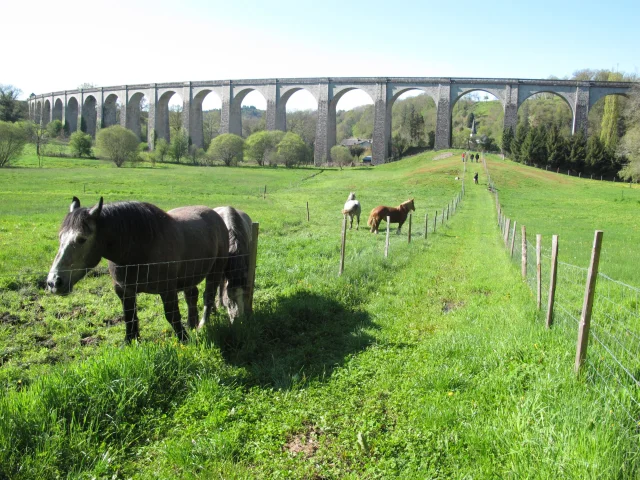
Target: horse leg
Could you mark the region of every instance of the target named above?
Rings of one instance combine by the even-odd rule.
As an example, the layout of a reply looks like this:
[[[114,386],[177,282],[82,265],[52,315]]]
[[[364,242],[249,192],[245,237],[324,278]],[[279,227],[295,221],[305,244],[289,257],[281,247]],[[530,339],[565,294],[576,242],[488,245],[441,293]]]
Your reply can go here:
[[[198,288],[194,286],[184,290],[185,299],[187,303],[188,307],[188,325],[190,329],[194,329],[197,325],[198,313],[197,307],[198,297]]]
[[[401,228],[404,222],[405,221],[401,220],[398,225],[397,234],[400,234],[401,232]]]
[[[349,214],[350,220],[350,227],[348,228],[352,229],[353,221],[353,215],[351,214]]]
[[[137,314],[137,303],[135,294],[127,296],[124,290],[116,286],[116,293],[122,302],[125,321],[125,342],[129,343],[133,340],[139,339],[139,322]]]
[[[357,215],[357,228],[355,229],[359,230],[359,221],[360,215]]]
[[[205,284],[204,299],[204,308],[203,315],[198,325],[198,329],[201,329],[209,319],[211,311],[215,309],[215,298],[218,288],[220,288],[220,296],[222,296],[222,290],[223,286],[222,283],[224,267],[224,263],[216,261],[212,271],[207,275]],[[220,302],[222,305],[222,297],[220,297]]]
[[[163,303],[166,319],[171,325],[179,340],[183,342],[188,341],[188,335],[181,322],[181,318],[179,308],[177,291],[174,289],[160,294]]]

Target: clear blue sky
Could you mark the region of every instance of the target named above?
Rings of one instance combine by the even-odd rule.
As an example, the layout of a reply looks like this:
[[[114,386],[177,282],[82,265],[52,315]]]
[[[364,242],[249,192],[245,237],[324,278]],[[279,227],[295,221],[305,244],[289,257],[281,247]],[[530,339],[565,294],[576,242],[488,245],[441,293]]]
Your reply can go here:
[[[640,73],[640,1],[540,1],[536,2],[484,1],[435,2],[431,1],[252,1],[185,0],[178,2],[163,0],[36,1],[14,2],[2,7],[3,39],[13,39],[14,48],[4,52],[0,70],[0,83],[16,85],[26,95],[74,88],[86,81],[100,86],[153,82],[247,78],[334,76],[416,76],[541,78],[570,75],[579,68],[617,68],[623,72]]]

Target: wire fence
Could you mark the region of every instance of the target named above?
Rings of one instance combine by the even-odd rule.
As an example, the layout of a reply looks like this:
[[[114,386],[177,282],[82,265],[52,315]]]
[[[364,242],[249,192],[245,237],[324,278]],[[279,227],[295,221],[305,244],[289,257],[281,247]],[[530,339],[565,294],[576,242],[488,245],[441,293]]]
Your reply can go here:
[[[589,324],[585,364],[581,371],[589,385],[624,413],[636,426],[640,426],[640,289],[598,273]],[[510,223],[504,214],[495,186],[492,181],[485,163],[485,169],[489,184],[489,190],[495,195],[499,226],[512,261],[520,267],[524,273],[523,278],[534,293],[537,302],[538,288],[540,284],[540,309],[546,316],[548,312],[551,281],[552,250],[547,246],[540,246],[540,273],[538,273],[537,243],[535,235],[527,234],[525,240],[526,251],[523,256],[522,232],[520,228],[505,230]],[[581,322],[584,326],[584,313],[589,268],[574,265],[558,260],[553,309],[553,329],[566,336],[568,343],[578,338]],[[515,248],[512,255],[511,250],[512,243]]]

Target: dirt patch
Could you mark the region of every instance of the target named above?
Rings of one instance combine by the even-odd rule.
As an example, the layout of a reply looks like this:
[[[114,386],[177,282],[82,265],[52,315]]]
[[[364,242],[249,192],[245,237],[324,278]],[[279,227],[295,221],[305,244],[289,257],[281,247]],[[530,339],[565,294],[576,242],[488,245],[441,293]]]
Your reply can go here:
[[[87,336],[89,337],[81,338],[80,342],[82,346],[94,346],[99,344],[100,342],[100,338],[96,336]]]
[[[21,323],[20,318],[17,316],[7,311],[7,312],[0,313],[0,322],[1,324],[12,325],[16,325],[20,323]]]
[[[451,152],[445,152],[443,153],[438,155],[433,158],[433,162],[434,161],[447,158],[452,156],[454,154]]]
[[[123,322],[124,320],[124,316],[118,316],[118,317],[111,319],[106,319],[103,321],[105,326],[109,327],[112,326],[117,325]]]
[[[49,336],[50,337],[36,335],[34,338],[38,346],[50,349],[55,348],[56,344],[56,342]]]
[[[458,302],[451,300],[443,300],[442,313],[445,314],[458,309],[464,306],[464,302],[458,301],[460,302]]]
[[[310,458],[314,456],[319,447],[319,436],[322,435],[322,431],[315,425],[306,425],[305,431],[296,434],[290,437],[285,445],[283,445],[282,450],[296,456],[299,454],[303,455],[305,459]]]

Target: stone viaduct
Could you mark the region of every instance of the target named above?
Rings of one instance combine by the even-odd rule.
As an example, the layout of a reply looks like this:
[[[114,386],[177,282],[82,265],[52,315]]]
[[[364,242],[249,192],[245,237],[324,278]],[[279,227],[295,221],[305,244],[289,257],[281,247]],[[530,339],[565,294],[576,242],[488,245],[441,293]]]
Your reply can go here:
[[[374,102],[374,123],[372,153],[374,165],[384,163],[390,154],[392,106],[400,95],[410,90],[422,91],[434,100],[437,111],[435,149],[450,148],[452,109],[458,99],[467,93],[474,91],[489,92],[500,101],[504,109],[504,127],[516,128],[518,107],[530,96],[540,93],[553,93],[564,99],[572,111],[574,133],[580,129],[587,133],[587,118],[589,110],[595,102],[607,95],[626,95],[633,84],[626,82],[611,82],[555,80],[457,78],[305,78],[213,81],[127,85],[62,91],[39,95],[32,95],[29,99],[30,114],[32,119],[45,123],[58,119],[65,123],[70,133],[80,129],[94,136],[98,130],[115,124],[117,119],[117,106],[120,105],[120,124],[140,135],[140,121],[141,101],[145,96],[149,107],[148,130],[148,144],[153,149],[155,138],[169,139],[169,100],[176,93],[183,98],[183,124],[193,144],[203,146],[203,100],[211,92],[220,98],[222,105],[220,133],[242,134],[241,109],[243,99],[252,91],[259,91],[267,101],[266,120],[267,129],[286,130],[286,103],[295,92],[304,89],[314,96],[318,105],[318,118],[314,156],[316,165],[328,160],[331,147],[336,144],[336,106],[341,97],[350,90],[359,89],[367,93]]]

